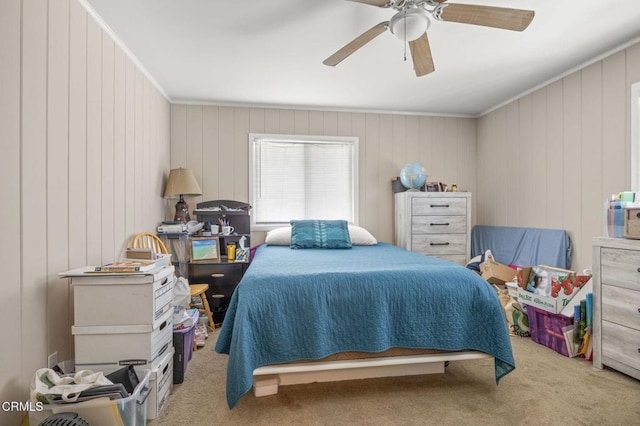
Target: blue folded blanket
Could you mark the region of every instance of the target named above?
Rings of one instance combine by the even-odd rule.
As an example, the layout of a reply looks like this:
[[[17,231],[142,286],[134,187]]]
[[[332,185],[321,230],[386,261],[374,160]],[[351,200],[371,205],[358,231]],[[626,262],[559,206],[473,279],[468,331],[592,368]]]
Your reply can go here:
[[[547,265],[570,270],[572,245],[567,231],[556,229],[477,225],[472,229],[471,238],[471,258],[477,256],[490,249],[496,261],[508,265],[526,266]]]

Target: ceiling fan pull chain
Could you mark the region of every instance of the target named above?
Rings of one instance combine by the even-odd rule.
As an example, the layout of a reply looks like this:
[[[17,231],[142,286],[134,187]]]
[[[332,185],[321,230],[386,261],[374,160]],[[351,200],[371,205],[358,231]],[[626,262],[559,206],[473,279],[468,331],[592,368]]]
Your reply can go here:
[[[404,28],[404,44],[403,42],[404,48],[404,61],[408,60],[407,59],[407,37],[406,32],[407,34],[406,15],[406,8],[404,11],[404,18],[403,18],[405,23]]]

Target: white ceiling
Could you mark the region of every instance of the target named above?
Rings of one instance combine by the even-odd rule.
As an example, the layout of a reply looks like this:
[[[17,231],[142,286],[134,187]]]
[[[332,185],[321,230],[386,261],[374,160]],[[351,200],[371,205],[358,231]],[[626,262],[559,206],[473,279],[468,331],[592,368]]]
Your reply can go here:
[[[273,107],[477,116],[533,88],[640,37],[640,0],[448,0],[452,3],[476,4],[534,10],[534,20],[523,33],[464,24],[432,21],[428,33],[436,71],[423,77],[415,77],[409,51],[405,63],[403,43],[387,31],[366,45],[335,67],[324,66],[322,61],[357,36],[380,22],[389,20],[395,11],[343,0],[84,0],[110,28],[173,102],[211,103],[220,105],[265,106]]]

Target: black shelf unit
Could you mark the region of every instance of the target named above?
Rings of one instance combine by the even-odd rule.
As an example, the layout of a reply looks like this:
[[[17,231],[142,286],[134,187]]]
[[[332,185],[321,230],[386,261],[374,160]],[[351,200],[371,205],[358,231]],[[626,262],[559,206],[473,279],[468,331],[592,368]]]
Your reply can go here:
[[[230,242],[235,242],[238,248],[241,237],[245,237],[245,248],[249,248],[251,243],[251,231],[250,204],[231,200],[215,200],[198,203],[193,213],[199,222],[205,222],[205,230],[210,230],[209,224],[219,224],[219,220],[228,220],[230,225],[234,227],[234,232],[229,235],[218,234],[220,241],[220,249],[221,259],[217,261],[201,261],[189,263],[188,271],[190,283],[205,283],[210,284],[206,294],[212,312],[215,324],[221,324],[233,292],[248,268],[248,263],[242,262],[228,261],[226,244]]]

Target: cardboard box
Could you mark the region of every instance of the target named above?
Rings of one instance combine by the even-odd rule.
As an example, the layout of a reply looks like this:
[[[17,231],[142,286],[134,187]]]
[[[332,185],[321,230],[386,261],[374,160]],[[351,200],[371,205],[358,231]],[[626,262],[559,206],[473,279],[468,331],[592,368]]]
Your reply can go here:
[[[77,276],[72,276],[71,280],[74,291],[74,326],[116,326],[147,325],[154,329],[160,326],[165,319],[167,314],[172,315],[173,311],[173,288],[175,283],[174,266],[161,269],[157,273],[124,275],[110,274],[84,274]]]
[[[518,270],[517,275],[517,284],[519,288],[526,289],[526,287],[529,281],[530,276],[532,271],[532,267],[523,267]]]
[[[632,239],[640,239],[640,208],[624,208],[624,237]]]
[[[173,387],[173,369],[174,349],[172,348],[160,359],[153,363],[149,385],[150,392],[147,404],[147,419],[150,420],[157,418],[165,406],[170,393]]]
[[[573,317],[573,307],[576,303],[570,303],[573,298],[579,303],[579,301],[585,299],[587,294],[592,292],[592,280],[590,280],[578,290],[573,292],[569,295],[566,295],[561,291],[557,297],[544,296],[530,292],[518,286],[518,301],[522,304],[533,306],[536,308],[552,313],[561,314],[569,317]]]
[[[157,360],[162,359],[169,348],[173,349],[173,313],[169,311],[160,327],[153,329],[149,326],[134,325],[128,326],[72,326],[72,332],[74,336],[75,352],[75,363],[77,370],[85,369],[96,370],[96,365],[101,370],[108,374],[124,366],[131,364],[138,366],[147,366]]]
[[[516,276],[517,270],[505,265],[499,263],[492,260],[488,260],[480,264],[481,276],[491,284],[501,285],[513,280]]]

